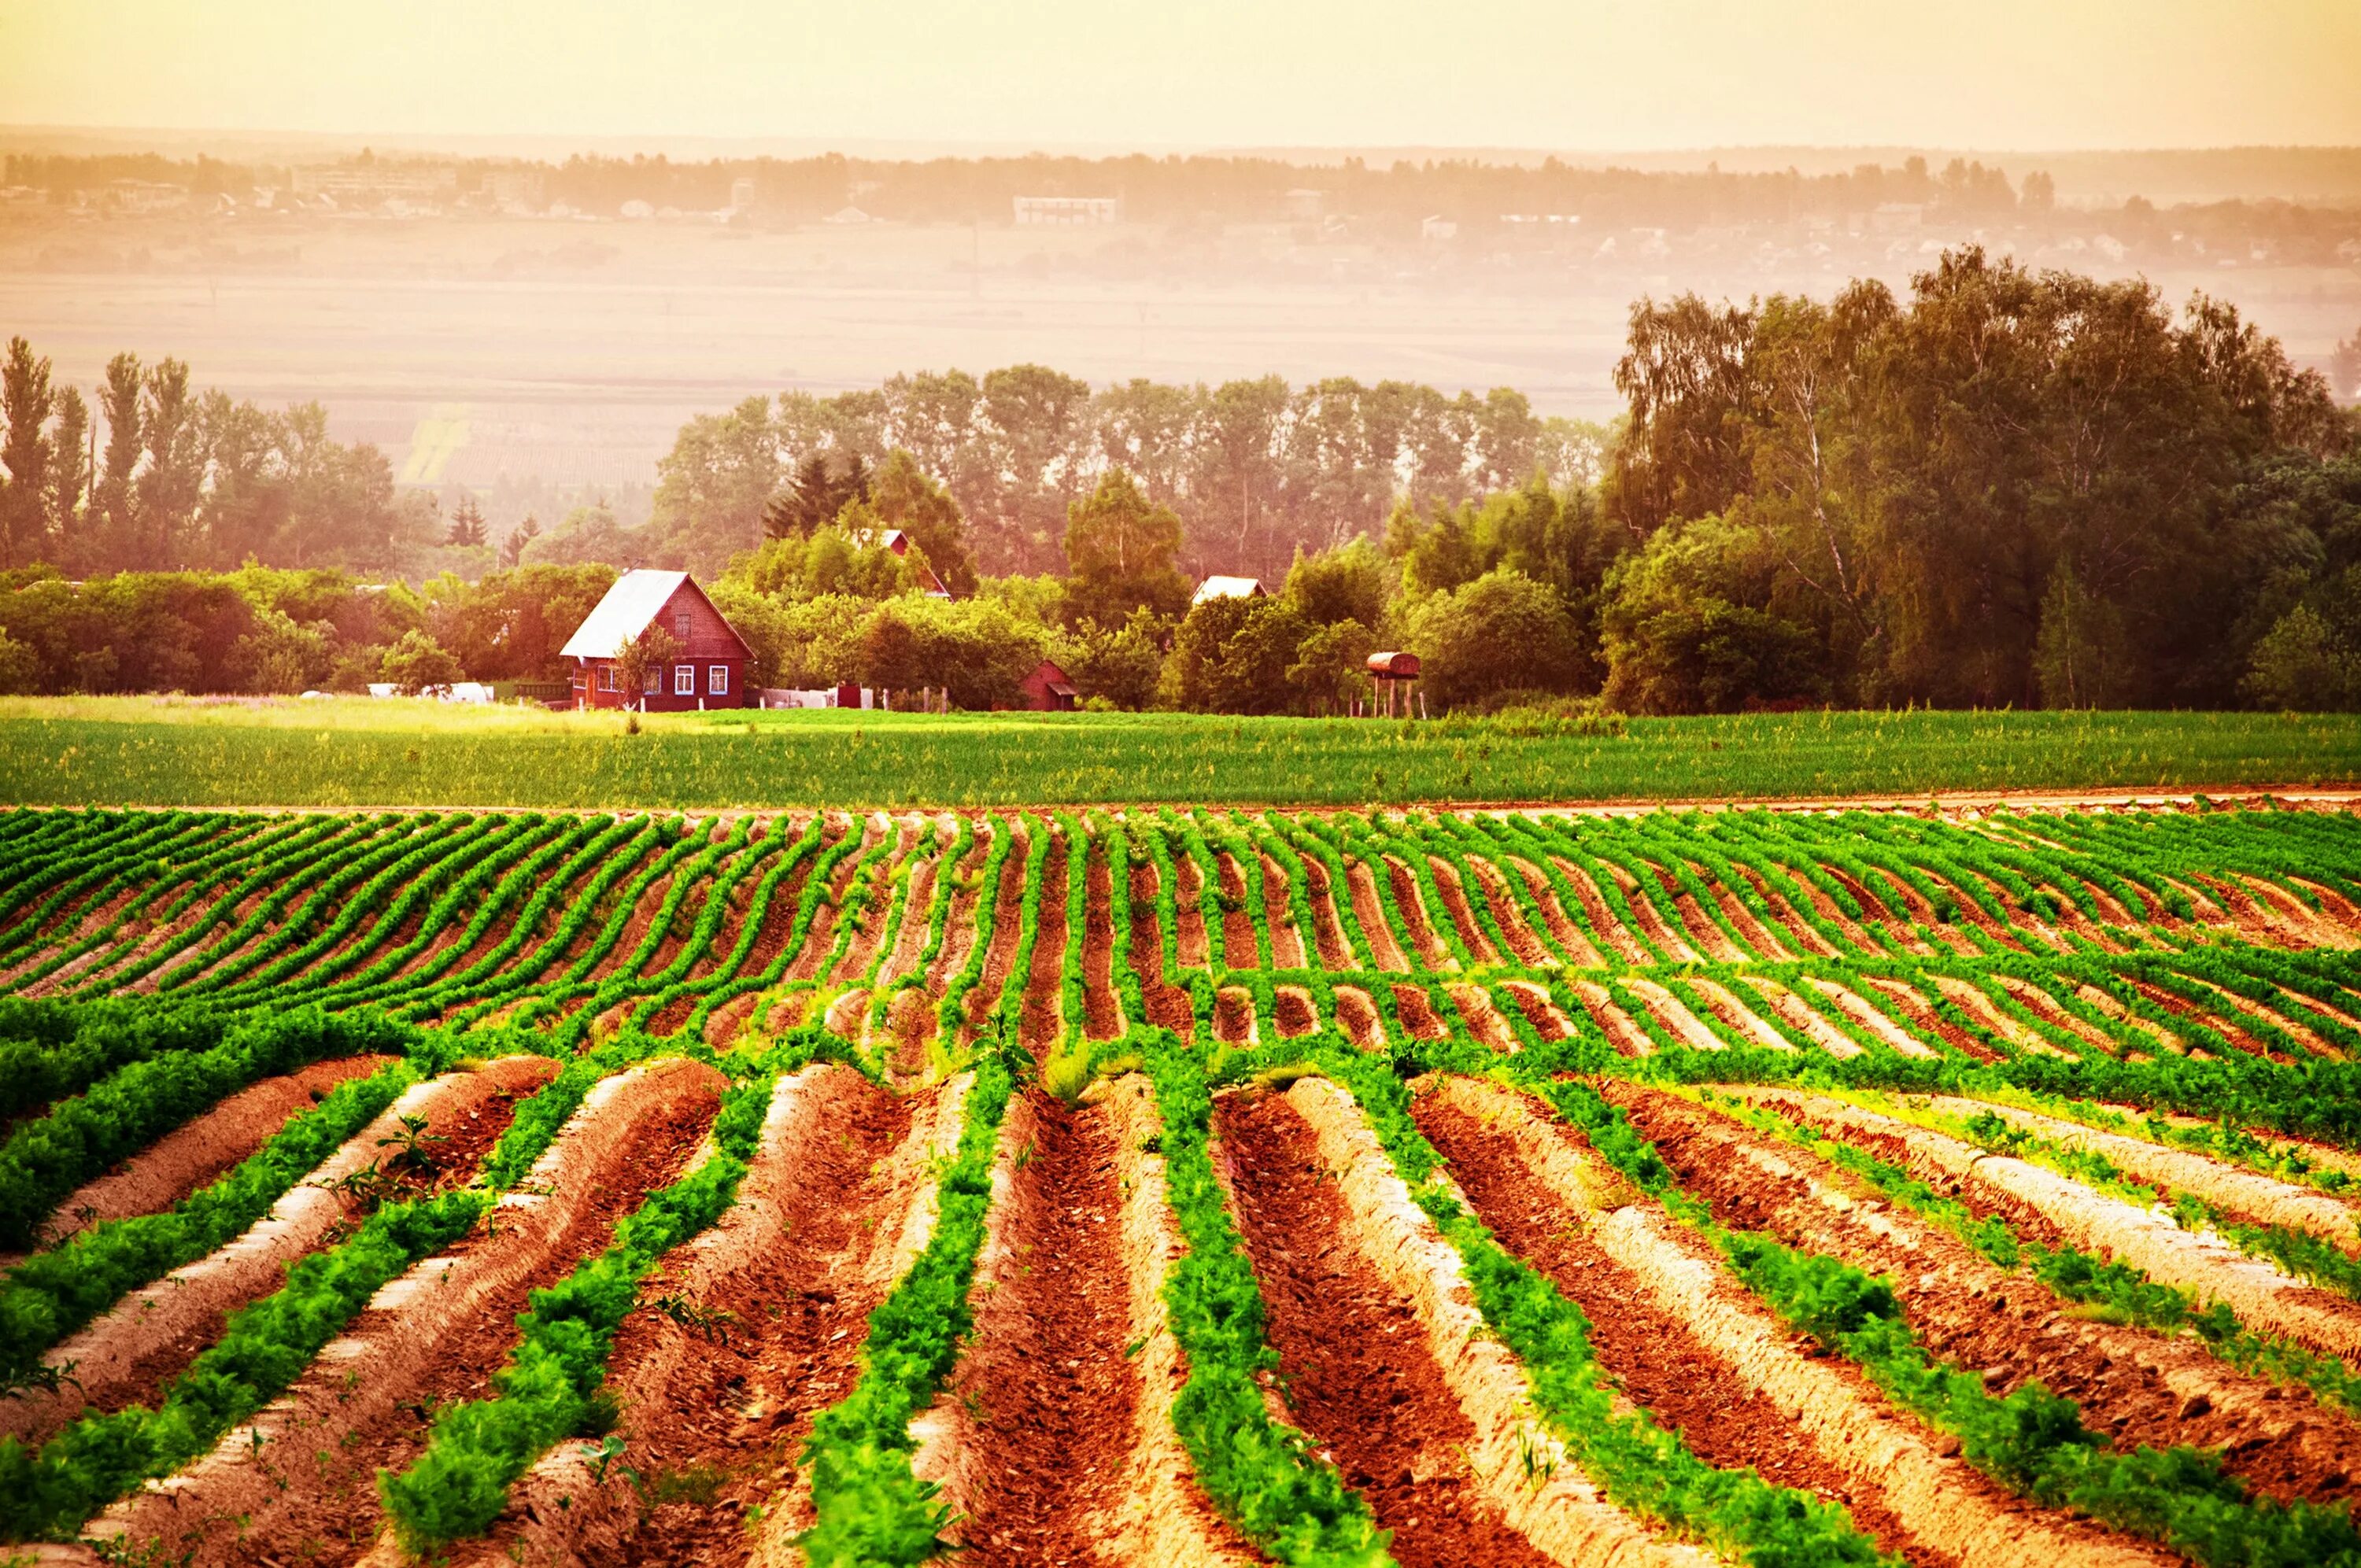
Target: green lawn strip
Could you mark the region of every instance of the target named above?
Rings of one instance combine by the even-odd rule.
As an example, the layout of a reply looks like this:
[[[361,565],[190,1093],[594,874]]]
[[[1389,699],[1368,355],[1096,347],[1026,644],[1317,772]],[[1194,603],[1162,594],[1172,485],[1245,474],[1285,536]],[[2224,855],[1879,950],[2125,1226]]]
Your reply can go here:
[[[383,1286],[419,1260],[468,1234],[506,1190],[525,1177],[597,1081],[653,1054],[657,1045],[642,1036],[623,1036],[571,1059],[550,1082],[523,1101],[474,1181],[466,1188],[379,1207],[343,1244],[292,1264],[283,1289],[233,1314],[223,1337],[167,1386],[158,1406],[82,1417],[38,1450],[0,1438],[0,1540],[70,1540],[93,1515],[147,1478],[168,1475],[208,1452],[223,1435],[289,1387]],[[497,1050],[545,1048],[544,1037],[511,1028],[469,1037],[469,1044]]]
[[[38,1229],[60,1201],[125,1157],[263,1077],[288,1072],[319,1060],[379,1050],[401,1053],[415,1038],[411,1029],[371,1013],[333,1014],[313,1006],[223,1019],[218,1043],[206,1049],[176,1050],[133,1061],[79,1095],[56,1103],[46,1115],[16,1125],[0,1149],[0,1247],[27,1251],[36,1244]]]
[[[2026,1239],[2000,1215],[1979,1218],[1965,1204],[1939,1193],[1905,1170],[1818,1129],[1740,1099],[1706,1091],[1699,1097],[1716,1110],[1770,1135],[1806,1149],[1859,1179],[1890,1200],[1949,1232],[2002,1270],[2025,1270],[2056,1295],[2101,1319],[2172,1334],[2186,1331],[2195,1333],[2216,1357],[2245,1375],[2307,1385],[2323,1398],[2361,1414],[2361,1378],[2334,1357],[2315,1354],[2279,1336],[2258,1333],[2246,1327],[2226,1302],[2202,1304],[2192,1292],[2156,1281],[2130,1265],[2098,1257],[2065,1243],[2053,1246]]]
[[[436,1414],[426,1450],[401,1474],[380,1473],[379,1486],[387,1515],[408,1550],[421,1555],[486,1530],[507,1505],[511,1488],[543,1453],[569,1435],[587,1435],[608,1414],[599,1395],[615,1335],[637,1302],[640,1284],[664,1255],[708,1228],[727,1212],[755,1154],[775,1088],[783,1078],[822,1058],[860,1068],[855,1050],[817,1026],[810,1025],[756,1058],[718,1058],[698,1045],[686,1053],[737,1074],[711,1129],[713,1151],[682,1179],[652,1194],[619,1224],[609,1247],[555,1287],[532,1292],[527,1311],[519,1317],[520,1343],[492,1381],[492,1395],[445,1408]]]
[[[1588,1082],[1572,1079],[1527,1083],[1586,1134],[1601,1157],[1719,1247],[1738,1275],[1784,1321],[1852,1359],[1889,1398],[1935,1430],[1959,1439],[1965,1460],[2011,1491],[2046,1507],[2077,1509],[2117,1529],[2160,1541],[2207,1568],[2262,1568],[2361,1561],[2361,1533],[2345,1509],[2256,1496],[2222,1468],[2218,1453],[2182,1447],[2117,1452],[2081,1421],[2079,1407],[2032,1380],[2002,1399],[1988,1393],[1979,1374],[1938,1362],[1919,1344],[1889,1286],[1839,1260],[1794,1249],[1762,1233],[1728,1231],[1713,1221],[1705,1205],[1683,1192],[1655,1151]]]

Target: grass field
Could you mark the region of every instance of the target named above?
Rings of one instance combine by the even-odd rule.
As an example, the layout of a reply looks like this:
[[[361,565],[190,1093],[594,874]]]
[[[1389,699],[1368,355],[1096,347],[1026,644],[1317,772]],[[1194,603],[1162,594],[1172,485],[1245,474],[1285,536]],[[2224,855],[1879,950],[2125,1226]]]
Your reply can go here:
[[[935,813],[0,812],[0,1561],[102,1564],[643,1563],[723,1568],[1031,1567],[1730,1567],[2268,1568],[2360,1563],[2361,814],[2260,806],[1961,814],[1108,810]]]
[[[2342,784],[2361,781],[2361,717],[2124,713],[1825,713],[1627,721],[1620,733],[1583,733],[1577,724],[1446,720],[1414,724],[1172,715],[904,715],[807,711],[648,717],[634,736],[619,716],[458,708],[427,702],[88,698],[0,700],[0,802],[44,805],[606,807],[988,806],[1064,803],[1290,805],[1761,799],[1846,795],[1921,797],[1938,793]]]

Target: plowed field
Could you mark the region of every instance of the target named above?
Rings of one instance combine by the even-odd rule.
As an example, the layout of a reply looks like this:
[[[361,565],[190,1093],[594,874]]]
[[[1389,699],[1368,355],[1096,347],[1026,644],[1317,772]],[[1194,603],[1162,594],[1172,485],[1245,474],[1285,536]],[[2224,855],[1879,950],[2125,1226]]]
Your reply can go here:
[[[224,1563],[976,1563],[2282,1565],[2361,1562],[2361,816],[2261,802],[2231,808],[1697,814],[1099,812],[765,815],[0,813],[0,1534],[26,1561]]]

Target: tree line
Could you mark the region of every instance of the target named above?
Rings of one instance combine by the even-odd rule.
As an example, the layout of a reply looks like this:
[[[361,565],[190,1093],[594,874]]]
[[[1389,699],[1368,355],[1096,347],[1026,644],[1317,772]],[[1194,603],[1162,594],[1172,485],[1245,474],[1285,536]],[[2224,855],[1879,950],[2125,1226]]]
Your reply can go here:
[[[433,531],[431,499],[397,493],[391,466],[373,444],[343,444],[328,438],[326,409],[313,401],[275,412],[192,384],[189,366],[170,356],[145,366],[135,354],[117,354],[107,365],[93,407],[77,386],[54,384],[50,363],[20,336],[10,339],[0,383],[0,569],[43,562],[81,576],[122,571],[234,567],[248,560],[286,566],[329,565],[380,575],[397,569],[404,543]]]
[[[1345,381],[1100,389],[1039,367],[897,377],[874,392],[753,400],[684,427],[642,531],[592,507],[508,551],[516,569],[375,594],[330,573],[360,609],[300,614],[259,565],[230,593],[256,606],[247,627],[194,576],[82,590],[32,577],[0,603],[0,680],[22,689],[278,689],[454,668],[484,679],[557,675],[555,650],[620,565],[690,565],[753,647],[763,685],[937,686],[971,708],[1004,704],[1039,658],[1054,658],[1096,704],[1245,712],[1334,712],[1367,696],[1367,654],[1398,647],[1423,656],[1430,705],[1473,709],[1586,702],[1639,713],[1810,706],[2361,707],[2361,444],[2355,415],[2230,307],[2200,296],[2175,311],[2149,285],[2033,271],[1971,248],[1947,254],[1904,294],[1858,282],[1828,300],[1641,301],[1616,375],[1630,413],[1612,430],[1539,420],[1521,397]],[[1266,595],[1197,600],[1196,582],[1214,570],[1263,579]],[[192,665],[158,651],[203,644]],[[124,467],[135,499],[149,469]]]

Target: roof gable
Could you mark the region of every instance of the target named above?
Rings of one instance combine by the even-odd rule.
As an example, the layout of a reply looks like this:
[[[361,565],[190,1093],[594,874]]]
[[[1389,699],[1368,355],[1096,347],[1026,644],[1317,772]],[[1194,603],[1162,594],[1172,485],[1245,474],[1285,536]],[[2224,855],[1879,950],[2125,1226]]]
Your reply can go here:
[[[639,636],[683,590],[695,595],[737,644],[742,656],[751,657],[751,651],[701,588],[686,572],[635,569],[621,575],[560,651],[561,658],[618,658],[624,643]]]

